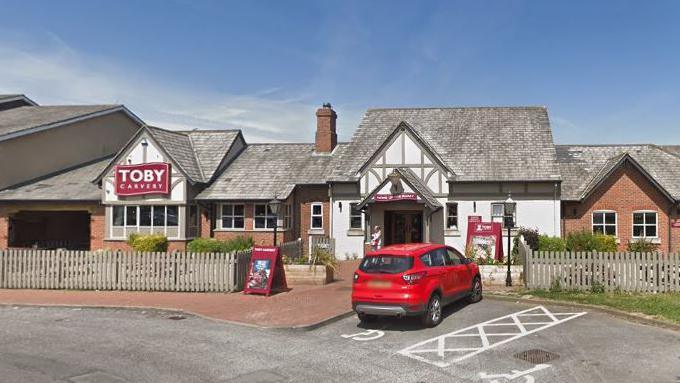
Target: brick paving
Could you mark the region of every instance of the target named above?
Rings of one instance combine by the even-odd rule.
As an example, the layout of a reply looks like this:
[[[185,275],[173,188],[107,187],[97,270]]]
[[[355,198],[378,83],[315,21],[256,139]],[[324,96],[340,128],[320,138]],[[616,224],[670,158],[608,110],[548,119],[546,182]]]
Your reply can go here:
[[[288,327],[309,326],[351,311],[351,291],[352,275],[359,261],[346,261],[340,263],[335,282],[322,286],[291,286],[290,291],[273,295],[269,297],[239,293],[189,293],[155,292],[103,291],[34,290],[0,289],[0,304],[11,305],[60,305],[69,306],[150,308],[182,311],[210,318],[266,327]]]

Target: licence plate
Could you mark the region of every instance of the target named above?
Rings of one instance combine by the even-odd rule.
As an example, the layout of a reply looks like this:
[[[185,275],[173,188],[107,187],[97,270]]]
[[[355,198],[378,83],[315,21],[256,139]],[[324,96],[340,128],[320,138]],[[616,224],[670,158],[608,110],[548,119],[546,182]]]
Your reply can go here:
[[[391,287],[391,282],[387,281],[369,281],[368,284],[368,286],[374,288],[385,289]]]

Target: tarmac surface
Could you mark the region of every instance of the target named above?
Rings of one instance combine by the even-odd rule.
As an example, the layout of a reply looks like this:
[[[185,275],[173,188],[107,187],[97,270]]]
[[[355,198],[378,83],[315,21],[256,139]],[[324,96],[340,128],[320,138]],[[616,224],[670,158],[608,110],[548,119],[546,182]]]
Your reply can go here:
[[[213,321],[180,313],[154,310],[0,306],[0,382],[95,382],[99,383],[146,382],[487,382],[680,382],[680,333],[625,321],[605,314],[560,306],[541,306],[487,299],[475,305],[455,304],[446,309],[444,321],[439,327],[424,329],[415,318],[379,320],[364,326],[353,316],[311,331],[263,329]]]

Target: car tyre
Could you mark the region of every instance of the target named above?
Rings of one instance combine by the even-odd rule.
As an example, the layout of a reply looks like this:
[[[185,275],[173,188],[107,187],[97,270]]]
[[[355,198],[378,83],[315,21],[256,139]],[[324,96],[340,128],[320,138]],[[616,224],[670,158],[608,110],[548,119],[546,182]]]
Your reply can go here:
[[[481,279],[478,275],[473,279],[472,288],[467,298],[468,303],[476,303],[482,300],[482,284]]]
[[[429,301],[425,312],[422,318],[422,323],[427,327],[434,327],[441,323],[442,319],[442,303],[440,295],[436,293],[431,296]]]

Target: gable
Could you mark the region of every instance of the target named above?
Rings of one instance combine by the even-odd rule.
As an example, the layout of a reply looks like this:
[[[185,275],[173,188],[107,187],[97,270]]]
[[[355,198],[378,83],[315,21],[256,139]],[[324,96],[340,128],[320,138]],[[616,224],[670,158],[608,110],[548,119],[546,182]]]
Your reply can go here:
[[[436,195],[445,195],[448,191],[447,178],[452,174],[441,162],[436,155],[418,135],[406,124],[402,122],[375,152],[357,174],[360,181],[360,191],[362,195],[368,194],[384,181],[393,168],[405,168],[411,171]]]

